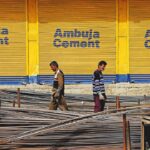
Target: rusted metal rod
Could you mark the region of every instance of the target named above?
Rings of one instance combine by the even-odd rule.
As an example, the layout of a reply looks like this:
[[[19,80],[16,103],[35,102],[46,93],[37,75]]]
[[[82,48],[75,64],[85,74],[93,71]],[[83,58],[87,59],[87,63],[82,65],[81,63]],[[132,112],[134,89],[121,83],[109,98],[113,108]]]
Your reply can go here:
[[[127,126],[127,136],[128,146],[128,150],[131,150],[131,144],[130,131],[130,122],[128,121],[126,122]]]
[[[116,96],[116,109],[120,109],[120,97],[118,96]]]
[[[141,103],[139,98],[138,103],[139,107]]]
[[[15,107],[15,100],[13,100],[13,107]]]
[[[142,122],[141,135],[141,150],[145,150],[145,146],[144,133],[144,122]]]
[[[17,99],[18,107],[19,109],[21,105],[20,100],[20,88],[18,88],[17,91]]]
[[[123,143],[123,149],[126,150],[127,150],[127,133],[126,135],[127,131],[126,133],[127,126],[126,121],[126,114],[123,114],[123,141],[124,145]]]
[[[144,95],[144,99],[146,102],[147,98],[146,95]]]

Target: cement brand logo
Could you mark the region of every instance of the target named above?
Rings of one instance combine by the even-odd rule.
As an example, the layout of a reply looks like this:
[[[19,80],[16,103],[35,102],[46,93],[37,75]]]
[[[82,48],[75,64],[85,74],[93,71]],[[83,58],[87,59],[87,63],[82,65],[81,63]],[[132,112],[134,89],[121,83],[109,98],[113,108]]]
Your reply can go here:
[[[0,28],[0,45],[8,45],[9,43],[9,38],[6,36],[10,33],[9,32],[7,28]]]
[[[100,48],[100,43],[99,39],[100,37],[100,33],[98,31],[94,31],[91,29],[90,29],[86,31],[81,31],[77,29],[75,29],[71,31],[62,31],[62,29],[58,28],[57,28],[54,34],[54,37],[53,46],[57,48],[71,48],[69,47],[74,48]],[[72,39],[78,39],[76,40],[70,40]],[[64,39],[66,40],[63,40]]]
[[[150,49],[150,30],[147,30],[145,36],[146,40],[144,44],[145,48],[146,48]]]

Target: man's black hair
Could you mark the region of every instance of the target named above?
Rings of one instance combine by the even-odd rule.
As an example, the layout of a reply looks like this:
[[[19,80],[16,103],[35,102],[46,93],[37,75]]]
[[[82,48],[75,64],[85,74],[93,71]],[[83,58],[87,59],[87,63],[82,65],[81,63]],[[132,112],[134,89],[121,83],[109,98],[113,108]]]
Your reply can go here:
[[[58,63],[56,61],[52,61],[52,63],[51,61],[49,65],[52,66],[50,65],[58,67]]]
[[[107,62],[102,60],[102,62],[101,60],[98,64],[98,66],[107,65]]]

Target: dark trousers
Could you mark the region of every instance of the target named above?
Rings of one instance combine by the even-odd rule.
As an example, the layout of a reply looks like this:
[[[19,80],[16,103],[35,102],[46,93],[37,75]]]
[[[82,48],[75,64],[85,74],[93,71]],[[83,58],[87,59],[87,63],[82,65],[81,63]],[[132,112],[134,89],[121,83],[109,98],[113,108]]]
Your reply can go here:
[[[97,95],[93,95],[94,99],[95,106],[94,107],[94,112],[97,112],[104,111],[105,104],[105,100],[100,100],[100,98],[98,94]]]

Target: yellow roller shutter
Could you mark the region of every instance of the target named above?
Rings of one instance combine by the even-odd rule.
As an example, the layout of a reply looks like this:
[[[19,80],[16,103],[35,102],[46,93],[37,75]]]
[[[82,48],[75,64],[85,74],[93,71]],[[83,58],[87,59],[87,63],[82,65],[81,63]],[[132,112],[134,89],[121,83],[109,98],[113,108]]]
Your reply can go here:
[[[129,40],[130,58],[130,74],[150,74],[150,18],[149,14],[150,6],[150,0],[129,0],[129,17],[130,21],[129,26]]]
[[[105,60],[109,63],[106,72],[107,73],[112,74],[116,74],[116,36],[116,0],[77,0],[73,1],[67,0],[38,0],[39,18],[39,55],[40,63],[39,68],[40,74],[49,74],[49,62],[53,60],[58,61],[65,74],[91,74],[96,67],[99,60]]]
[[[0,0],[0,76],[19,76],[26,75],[26,0]]]

